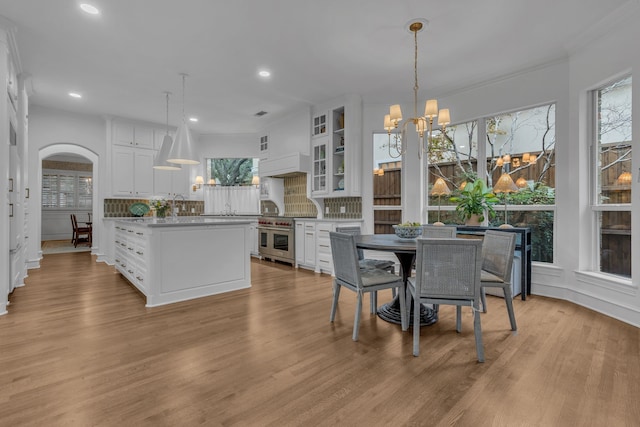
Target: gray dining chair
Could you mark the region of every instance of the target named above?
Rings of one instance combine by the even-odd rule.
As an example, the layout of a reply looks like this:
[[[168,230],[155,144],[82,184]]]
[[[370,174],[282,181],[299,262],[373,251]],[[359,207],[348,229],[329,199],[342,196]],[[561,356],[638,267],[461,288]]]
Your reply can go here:
[[[395,261],[366,258],[364,256],[364,251],[358,247],[357,251],[358,255],[358,263],[362,269],[379,269],[387,271],[391,273],[395,273]],[[361,229],[357,226],[343,226],[339,227],[336,227],[336,232],[344,233],[359,236],[361,233]],[[377,292],[371,292],[370,297],[371,313],[375,313],[375,309],[377,306]],[[392,288],[392,297],[396,297],[395,288]]]
[[[479,313],[480,286],[482,255],[482,244],[481,240],[465,239],[455,239],[438,238],[432,239],[418,238],[416,242],[416,264],[417,270],[415,279],[410,277],[407,285],[408,291],[405,306],[409,308],[413,297],[413,355],[418,357],[420,348],[420,304],[456,305],[456,331],[461,332],[462,327],[461,310],[464,305],[472,308],[474,316],[474,329],[477,357],[479,362],[484,362],[484,350],[482,340],[481,321]],[[402,329],[407,331],[409,324],[409,310],[405,309],[402,313]]]
[[[455,238],[457,231],[457,226],[441,226],[430,224],[422,224],[423,229],[422,236],[424,238]]]
[[[484,235],[482,247],[481,298],[483,312],[487,313],[486,295],[485,291],[487,287],[492,287],[501,288],[504,294],[504,298],[512,330],[516,332],[517,328],[513,306],[512,284],[511,277],[514,255],[516,240],[516,233],[492,230],[487,230]]]
[[[343,287],[357,293],[357,300],[352,339],[358,341],[360,320],[362,309],[362,301],[364,293],[387,289],[400,288],[403,293],[405,289],[404,281],[398,276],[390,272],[378,269],[363,269],[359,268],[355,237],[350,234],[334,232],[330,232],[330,241],[334,268],[333,299],[330,317],[330,322],[334,321],[340,293]],[[400,298],[401,310],[405,310],[405,303],[404,298]]]

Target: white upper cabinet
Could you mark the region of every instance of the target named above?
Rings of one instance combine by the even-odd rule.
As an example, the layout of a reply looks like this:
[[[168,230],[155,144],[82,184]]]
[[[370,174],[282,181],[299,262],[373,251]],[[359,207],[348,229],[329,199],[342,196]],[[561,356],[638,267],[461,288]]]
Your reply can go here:
[[[346,96],[330,105],[327,112],[318,113],[313,115],[311,132],[312,136],[311,150],[312,154],[312,166],[311,193],[312,197],[352,197],[361,195],[362,147],[362,103],[359,96]]]
[[[154,129],[150,127],[142,125],[135,125],[129,122],[118,120],[114,120],[113,125],[113,143],[117,145],[131,146],[141,148],[154,149]]]
[[[114,147],[112,154],[112,192],[114,196],[136,197],[146,198],[153,195],[153,164],[155,151],[125,147]]]

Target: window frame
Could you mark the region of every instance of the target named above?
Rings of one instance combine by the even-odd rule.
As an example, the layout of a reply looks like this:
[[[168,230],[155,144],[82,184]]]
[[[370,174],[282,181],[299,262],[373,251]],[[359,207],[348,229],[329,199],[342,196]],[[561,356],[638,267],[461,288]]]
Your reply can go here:
[[[602,89],[628,78],[631,78],[631,88],[633,88],[633,78],[632,73],[624,73],[604,82],[591,90],[588,98],[589,102],[588,110],[590,123],[589,128],[589,158],[590,212],[591,227],[593,237],[590,249],[590,264],[589,268],[593,273],[613,278],[627,285],[632,285],[633,271],[633,253],[630,254],[631,262],[629,277],[611,272],[602,271],[602,247],[602,231],[600,227],[600,216],[605,212],[628,212],[631,219],[633,215],[633,196],[630,203],[613,203],[609,204],[601,202],[600,163],[600,154],[601,144],[599,138],[599,129],[600,123],[599,119],[600,111],[598,107],[599,103],[599,94]],[[633,238],[632,228],[629,232]],[[633,249],[633,242],[631,242],[631,252]],[[634,115],[631,113],[631,121]],[[634,128],[632,122],[630,128]],[[633,110],[633,105],[631,105],[631,111]]]

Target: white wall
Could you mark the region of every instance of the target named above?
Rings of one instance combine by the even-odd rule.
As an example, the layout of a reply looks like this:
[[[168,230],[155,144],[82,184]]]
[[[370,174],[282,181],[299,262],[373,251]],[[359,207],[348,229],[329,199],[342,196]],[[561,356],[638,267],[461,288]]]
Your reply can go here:
[[[93,168],[94,200],[93,213],[94,218],[102,218],[103,212],[104,185],[100,185],[110,179],[107,173],[106,150],[106,123],[103,117],[78,114],[34,105],[29,108],[29,181],[31,185],[31,196],[29,200],[29,210],[30,214],[29,231],[28,262],[30,268],[38,267],[41,256],[40,248],[41,230],[41,154],[45,157],[55,153],[68,153],[82,155],[95,161]],[[94,252],[100,253],[102,223],[94,220]]]

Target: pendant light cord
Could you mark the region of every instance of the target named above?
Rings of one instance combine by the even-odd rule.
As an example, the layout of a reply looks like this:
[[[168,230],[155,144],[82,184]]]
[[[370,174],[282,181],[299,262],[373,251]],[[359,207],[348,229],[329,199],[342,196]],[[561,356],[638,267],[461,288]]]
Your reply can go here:
[[[183,73],[182,76],[182,108],[183,122],[186,122],[185,109],[185,92],[186,78],[187,74]]]
[[[169,135],[169,98],[170,92],[165,92],[166,96],[166,135]]]

